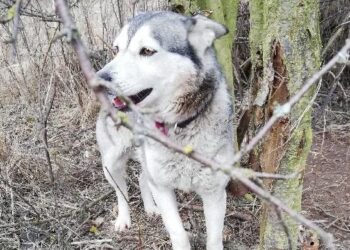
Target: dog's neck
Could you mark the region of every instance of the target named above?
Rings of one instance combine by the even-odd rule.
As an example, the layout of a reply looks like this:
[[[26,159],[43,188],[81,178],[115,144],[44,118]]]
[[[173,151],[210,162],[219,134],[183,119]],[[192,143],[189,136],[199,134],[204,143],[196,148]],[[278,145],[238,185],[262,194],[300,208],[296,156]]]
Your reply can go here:
[[[197,88],[186,90],[178,96],[177,96],[174,108],[175,112],[174,116],[179,118],[180,120],[171,121],[173,124],[177,124],[178,127],[184,128],[198,117],[198,115],[203,113],[211,103],[213,98],[216,93],[217,88],[219,84],[218,76],[214,73],[206,73],[202,79],[201,77],[197,84]]]
[[[185,119],[169,123],[162,121],[157,121],[156,119],[155,126],[156,128],[165,135],[168,135],[169,129],[174,129],[175,132],[178,129],[185,129],[198,118],[205,113],[210,106],[216,94],[218,86],[219,79],[214,77],[204,79],[197,91],[187,93],[179,98],[180,100],[177,107],[179,112],[183,112],[182,115],[188,116]]]
[[[174,125],[174,129],[179,128],[184,129],[193,121],[198,117],[201,112],[198,112],[196,115]],[[164,122],[160,122],[156,121],[155,123],[155,127],[163,134],[167,136],[168,136],[168,133],[169,129],[165,123]]]

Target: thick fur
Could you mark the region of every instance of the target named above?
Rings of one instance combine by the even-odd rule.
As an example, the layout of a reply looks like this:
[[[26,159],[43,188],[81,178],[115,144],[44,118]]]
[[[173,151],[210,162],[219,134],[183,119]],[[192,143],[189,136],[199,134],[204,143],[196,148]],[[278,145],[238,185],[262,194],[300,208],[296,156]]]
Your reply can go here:
[[[217,62],[213,45],[214,40],[226,34],[227,30],[224,26],[202,16],[186,17],[170,12],[147,12],[137,16],[126,25],[113,44],[119,51],[116,57],[99,72],[100,77],[106,80],[105,87],[112,99],[117,95],[132,96],[147,88],[152,88],[152,92],[144,100],[137,104],[139,108],[147,110],[144,120],[144,125],[151,129],[158,130],[154,122],[161,122],[167,129],[169,139],[183,146],[190,145],[207,157],[212,158],[227,167],[232,162],[233,152],[232,104],[227,89],[225,79]],[[174,189],[195,192],[202,197],[207,231],[207,249],[223,249],[222,234],[226,205],[226,196],[225,187],[229,178],[221,172],[217,172],[203,166],[199,163],[169,149],[149,138],[144,138],[143,146],[137,149],[142,168],[140,187],[146,213],[160,213],[171,238],[173,249],[183,250],[190,249],[188,235],[184,229],[178,212]],[[127,201],[127,187],[124,179],[126,163],[133,150],[133,134],[125,128],[116,128],[109,117],[102,110],[97,123],[97,139],[101,153],[106,178],[116,190],[118,198],[118,216],[115,226],[120,231],[130,226],[130,216]],[[141,52],[144,47],[156,53],[146,56]],[[134,114],[128,113],[129,119],[134,119]]]

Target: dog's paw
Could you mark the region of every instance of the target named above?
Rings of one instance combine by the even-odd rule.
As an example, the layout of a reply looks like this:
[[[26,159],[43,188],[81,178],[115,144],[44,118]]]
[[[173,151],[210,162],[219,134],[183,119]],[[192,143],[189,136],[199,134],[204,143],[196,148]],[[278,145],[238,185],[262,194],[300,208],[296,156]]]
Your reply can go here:
[[[154,203],[151,205],[145,205],[145,210],[148,216],[150,217],[160,215],[160,213],[158,208]]]
[[[115,231],[118,232],[122,232],[130,228],[131,226],[131,221],[130,217],[126,216],[118,216],[115,222]]]

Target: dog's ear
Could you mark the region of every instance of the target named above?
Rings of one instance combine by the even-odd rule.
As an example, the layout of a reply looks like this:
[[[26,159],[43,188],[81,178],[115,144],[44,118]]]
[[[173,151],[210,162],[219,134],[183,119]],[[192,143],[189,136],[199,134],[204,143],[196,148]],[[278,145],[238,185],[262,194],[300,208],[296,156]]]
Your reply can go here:
[[[224,35],[225,35],[229,32],[227,28],[223,25],[212,20],[204,16],[200,15],[197,15],[187,20],[188,34],[188,38],[190,43],[197,51],[200,55],[204,54],[207,48],[212,46],[215,39],[219,38]]]

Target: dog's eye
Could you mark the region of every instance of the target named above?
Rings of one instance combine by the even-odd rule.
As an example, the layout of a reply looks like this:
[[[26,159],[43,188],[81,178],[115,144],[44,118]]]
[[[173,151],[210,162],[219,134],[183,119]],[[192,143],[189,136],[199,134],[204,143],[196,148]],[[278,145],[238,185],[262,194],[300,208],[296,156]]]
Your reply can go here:
[[[118,46],[114,46],[112,49],[114,57],[115,56],[117,55],[119,51],[119,47]]]
[[[143,56],[151,56],[153,55],[158,51],[148,48],[145,47],[140,50],[140,55]]]

